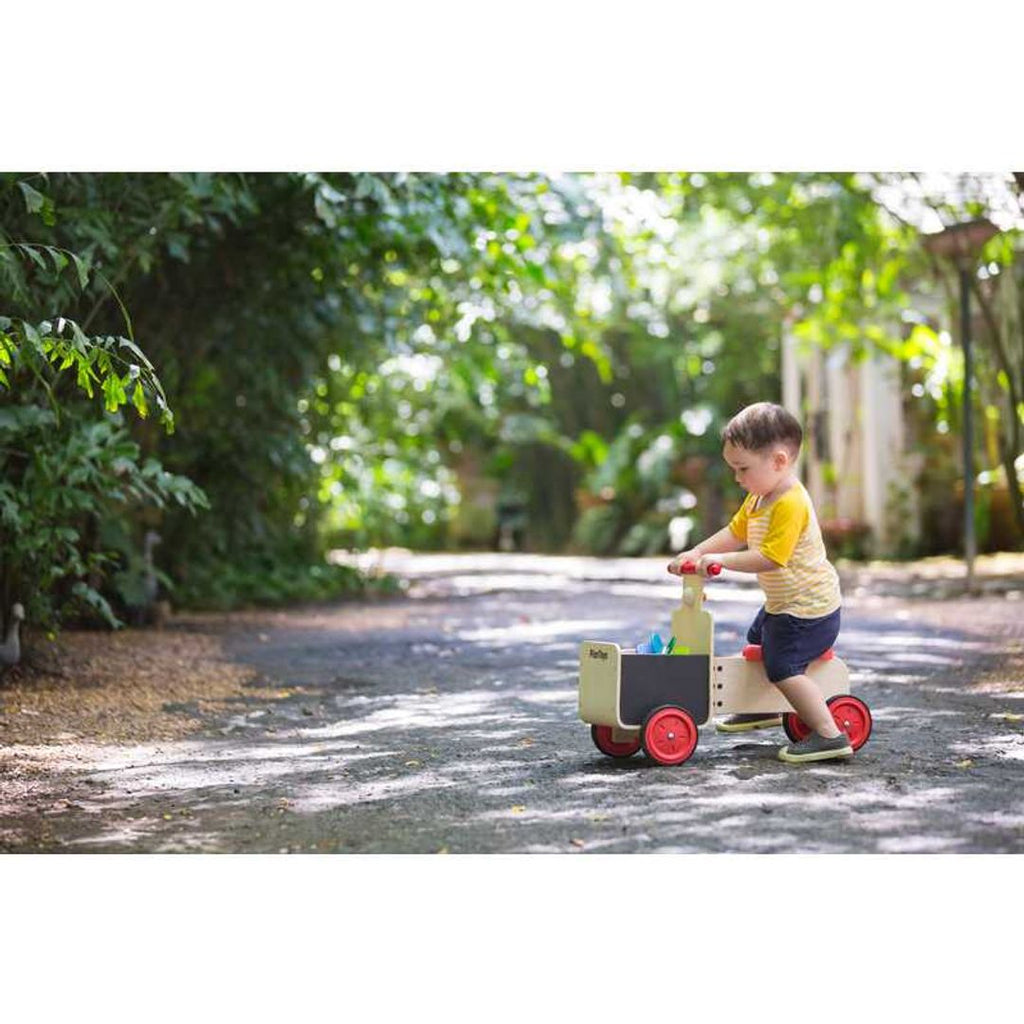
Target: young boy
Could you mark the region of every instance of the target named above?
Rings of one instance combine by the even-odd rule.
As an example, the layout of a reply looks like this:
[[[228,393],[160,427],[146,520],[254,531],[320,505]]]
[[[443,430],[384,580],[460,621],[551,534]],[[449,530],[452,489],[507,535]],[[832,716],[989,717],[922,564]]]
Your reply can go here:
[[[705,576],[708,565],[716,562],[731,570],[756,573],[766,599],[747,634],[748,643],[761,645],[763,661],[769,680],[776,685],[812,733],[805,739],[780,748],[779,759],[796,764],[852,756],[852,747],[833,719],[820,690],[805,673],[808,665],[833,645],[839,633],[841,597],[837,572],[828,560],[811,498],[793,471],[802,443],[802,430],[798,421],[783,407],[763,401],[746,407],[730,420],[723,433],[723,455],[748,497],[726,528],[679,555],[668,566],[669,571],[679,575],[681,563],[691,560]],[[781,725],[781,715],[732,715],[715,726],[721,732],[734,732]]]

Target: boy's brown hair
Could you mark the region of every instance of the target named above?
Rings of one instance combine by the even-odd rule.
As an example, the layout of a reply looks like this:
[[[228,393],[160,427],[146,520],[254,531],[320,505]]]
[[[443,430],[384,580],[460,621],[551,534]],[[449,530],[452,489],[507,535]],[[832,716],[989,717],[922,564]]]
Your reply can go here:
[[[783,407],[769,402],[760,402],[745,407],[728,422],[723,431],[722,441],[752,452],[760,452],[775,444],[784,444],[795,460],[802,445],[803,432],[799,421]]]

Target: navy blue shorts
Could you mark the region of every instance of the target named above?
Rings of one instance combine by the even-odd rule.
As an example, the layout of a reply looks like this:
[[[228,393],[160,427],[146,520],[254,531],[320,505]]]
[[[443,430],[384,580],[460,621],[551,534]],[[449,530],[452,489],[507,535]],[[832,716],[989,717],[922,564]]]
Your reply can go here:
[[[762,606],[748,632],[747,637],[748,643],[761,645],[763,662],[769,681],[776,683],[805,672],[809,664],[834,645],[840,631],[840,608],[821,618],[802,618],[786,614],[769,614]]]

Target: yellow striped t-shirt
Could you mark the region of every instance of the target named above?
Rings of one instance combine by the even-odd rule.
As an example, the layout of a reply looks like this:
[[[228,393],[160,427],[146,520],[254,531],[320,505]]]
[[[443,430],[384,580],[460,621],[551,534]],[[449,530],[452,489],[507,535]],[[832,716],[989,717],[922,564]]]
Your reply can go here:
[[[729,524],[732,533],[747,544],[748,549],[757,551],[779,564],[780,568],[757,574],[758,581],[766,596],[765,610],[772,614],[787,614],[802,618],[815,618],[830,614],[842,605],[837,571],[828,560],[820,529],[810,496],[802,484],[798,482],[766,508],[755,508],[758,495],[749,494]]]

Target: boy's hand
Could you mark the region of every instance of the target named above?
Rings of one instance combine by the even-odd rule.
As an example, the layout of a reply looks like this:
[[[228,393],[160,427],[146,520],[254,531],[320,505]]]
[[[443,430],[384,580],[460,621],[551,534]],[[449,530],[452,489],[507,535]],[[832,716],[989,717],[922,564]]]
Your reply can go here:
[[[719,565],[719,572],[721,568],[721,556],[713,554],[705,554],[700,556],[696,561],[698,575],[699,574],[708,578],[709,574],[709,567],[713,565]]]
[[[679,554],[670,562],[667,568],[669,573],[677,575],[682,575],[681,567],[683,563],[689,562],[698,563],[702,556],[694,549],[690,549]]]

